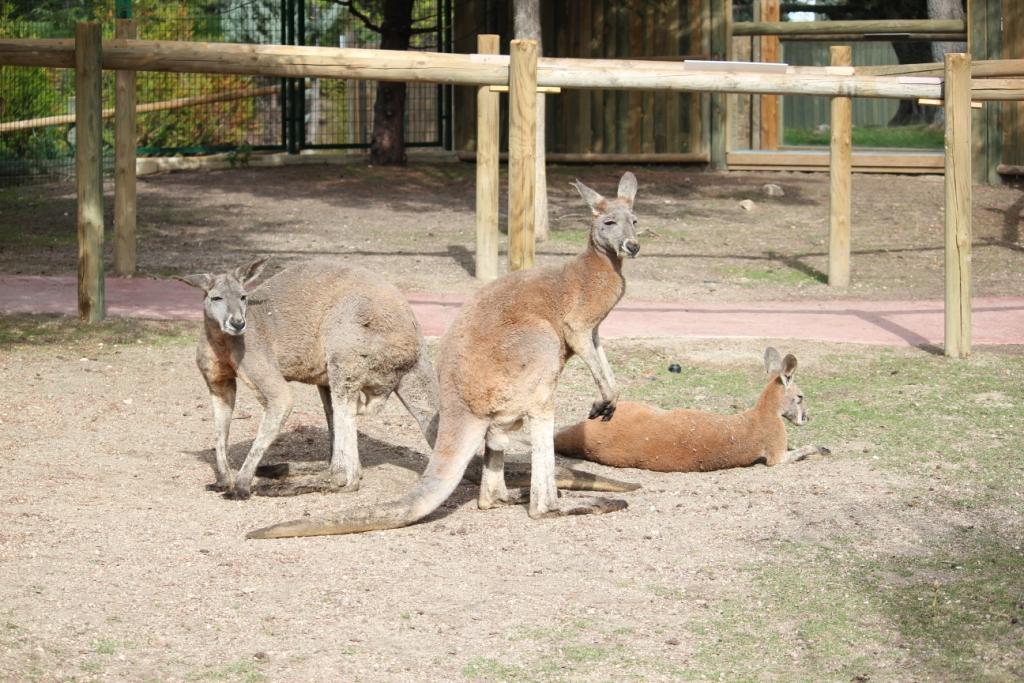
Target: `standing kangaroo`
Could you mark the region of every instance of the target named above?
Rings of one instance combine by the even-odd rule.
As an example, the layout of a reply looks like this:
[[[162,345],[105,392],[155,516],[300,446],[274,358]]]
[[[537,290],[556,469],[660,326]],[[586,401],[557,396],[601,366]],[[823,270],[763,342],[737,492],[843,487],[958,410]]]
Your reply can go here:
[[[208,488],[224,491],[227,498],[249,498],[253,479],[264,452],[275,439],[294,405],[289,380],[317,385],[327,418],[332,447],[328,475],[328,489],[357,490],[362,476],[357,444],[356,415],[383,402],[394,391],[415,419],[432,447],[436,430],[437,381],[418,325],[406,300],[394,286],[379,282],[372,272],[327,261],[315,261],[285,269],[248,293],[247,288],[260,274],[266,261],[265,257],[225,274],[198,274],[177,278],[204,291],[204,330],[197,347],[197,363],[210,391],[216,429],[216,483]],[[254,389],[265,410],[254,442],[237,476],[232,475],[227,458],[229,430],[236,394],[236,377]]]
[[[621,179],[616,198],[609,200],[577,181],[574,185],[592,210],[593,218],[586,251],[564,265],[511,273],[482,288],[460,311],[439,348],[440,414],[436,445],[426,468],[413,490],[397,501],[351,510],[337,519],[290,521],[248,533],[250,539],[354,533],[407,526],[430,514],[451,495],[481,442],[485,447],[478,506],[483,509],[515,502],[508,492],[504,476],[504,450],[508,443],[508,432],[529,424],[532,455],[529,514],[533,518],[572,514],[604,513],[626,508],[625,501],[593,497],[559,505],[554,470],[554,394],[561,371],[569,358],[578,354],[593,375],[602,397],[591,408],[591,417],[611,418],[619,393],[599,339],[598,326],[623,295],[626,286],[621,267],[624,255],[635,256],[639,250],[633,206],[637,185],[634,174],[626,172]]]
[[[685,409],[666,411],[643,404],[621,402],[613,421],[597,423],[581,422],[560,431],[555,437],[555,449],[559,454],[616,467],[629,467],[665,472],[695,472],[749,466],[762,459],[769,466],[794,462],[816,453],[828,454],[828,450],[818,446],[810,446],[788,451],[784,417],[799,427],[810,420],[802,392],[793,380],[798,360],[791,353],[782,358],[776,349],[769,347],[765,353],[765,368],[770,378],[754,408],[736,415],[724,415]]]

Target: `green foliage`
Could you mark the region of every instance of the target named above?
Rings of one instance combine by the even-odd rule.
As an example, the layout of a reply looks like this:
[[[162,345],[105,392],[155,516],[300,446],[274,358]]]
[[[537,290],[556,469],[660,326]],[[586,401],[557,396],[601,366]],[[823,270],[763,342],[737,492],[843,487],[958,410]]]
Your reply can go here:
[[[943,129],[927,125],[889,126],[853,126],[852,131],[852,142],[855,147],[904,148],[923,149],[942,149],[944,145]],[[830,134],[828,130],[820,131],[813,129],[785,129],[784,142],[788,145],[830,145]]]

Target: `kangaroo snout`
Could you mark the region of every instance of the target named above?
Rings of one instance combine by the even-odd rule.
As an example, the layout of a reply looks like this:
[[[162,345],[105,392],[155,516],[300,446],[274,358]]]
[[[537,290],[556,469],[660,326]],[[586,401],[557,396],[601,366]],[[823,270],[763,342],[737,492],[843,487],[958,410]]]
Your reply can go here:
[[[635,258],[638,253],[640,249],[640,245],[638,241],[634,239],[627,239],[622,243],[622,248],[630,257]]]
[[[228,321],[227,329],[225,331],[231,334],[238,335],[244,331],[246,324],[244,318],[231,317]]]

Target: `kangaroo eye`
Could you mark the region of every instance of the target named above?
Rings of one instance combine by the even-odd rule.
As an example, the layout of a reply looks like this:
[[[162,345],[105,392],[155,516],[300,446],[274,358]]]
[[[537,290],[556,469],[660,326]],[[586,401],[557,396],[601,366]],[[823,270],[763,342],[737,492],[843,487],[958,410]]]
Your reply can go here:
[[[604,225],[609,226],[615,225],[616,221],[612,219],[609,219],[604,221]]]
[[[804,399],[804,396],[801,394],[797,396],[796,399],[798,403],[802,403]]]
[[[211,302],[212,301],[222,301],[223,299],[222,297],[218,296],[214,296],[210,297]]]
[[[247,297],[246,295],[242,295],[240,298],[240,299],[242,302],[246,302],[247,301]]]

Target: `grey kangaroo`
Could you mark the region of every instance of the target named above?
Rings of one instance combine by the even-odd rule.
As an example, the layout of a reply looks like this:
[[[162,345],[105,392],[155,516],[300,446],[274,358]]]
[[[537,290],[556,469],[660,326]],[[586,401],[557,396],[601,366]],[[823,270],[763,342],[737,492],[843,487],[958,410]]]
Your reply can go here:
[[[321,260],[287,268],[248,292],[268,259],[261,258],[227,273],[191,275],[177,278],[204,291],[204,328],[197,347],[197,364],[209,388],[216,429],[216,482],[208,487],[230,498],[249,498],[259,462],[280,431],[294,404],[289,380],[317,385],[325,412],[332,444],[326,486],[327,490],[356,490],[362,475],[357,443],[356,415],[381,403],[394,391],[415,419],[432,448],[436,433],[437,381],[418,325],[406,300],[394,286],[379,281],[376,275],[364,269]],[[254,442],[237,476],[231,472],[227,458],[229,429],[236,396],[236,378],[252,387],[265,410]]]
[[[626,501],[594,497],[558,501],[554,462],[554,394],[561,371],[569,358],[577,354],[591,371],[601,393],[590,414],[607,420],[613,414],[619,392],[598,336],[598,327],[626,290],[621,264],[625,256],[635,256],[639,250],[633,206],[637,185],[635,176],[628,172],[621,178],[616,198],[607,199],[578,181],[574,184],[593,213],[587,249],[566,264],[511,273],[480,289],[462,309],[441,343],[438,356],[440,388],[440,418],[436,445],[426,468],[413,490],[397,501],[350,510],[337,519],[300,519],[249,532],[250,539],[354,533],[407,526],[425,517],[441,505],[455,489],[479,445],[484,444],[484,461],[478,504],[481,509],[516,502],[508,492],[504,476],[504,454],[509,432],[528,422],[532,451],[529,515],[533,518],[572,514],[604,513],[626,508]]]

